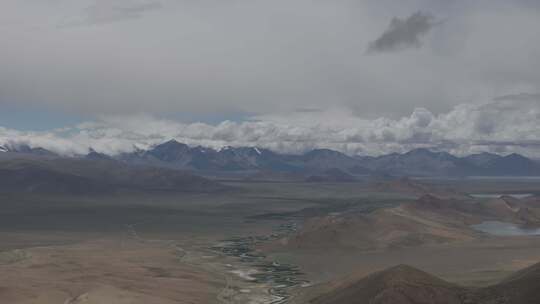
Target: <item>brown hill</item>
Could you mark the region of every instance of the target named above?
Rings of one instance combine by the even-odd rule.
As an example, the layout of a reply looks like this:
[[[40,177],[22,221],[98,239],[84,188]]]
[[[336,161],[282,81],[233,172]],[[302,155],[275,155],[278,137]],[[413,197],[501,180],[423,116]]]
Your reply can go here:
[[[498,284],[481,289],[478,290],[471,296],[472,300],[482,304],[490,304],[494,303],[499,304],[525,304],[540,303],[540,262],[517,272],[507,278]]]
[[[540,303],[540,264],[536,264],[517,272],[501,282],[497,284],[483,288],[465,288],[447,282],[413,267],[402,265],[390,268],[386,270],[374,273],[363,278],[357,279],[351,277],[339,282],[314,286],[304,295],[306,300],[301,300],[297,303],[322,304],[452,304],[527,304]]]
[[[502,197],[478,203],[480,213],[486,217],[493,219],[507,222],[511,222],[525,226],[540,226],[540,212],[534,204],[511,197],[504,196]]]
[[[356,212],[352,211],[339,214],[313,217],[305,221],[298,231],[274,243],[268,249],[277,251],[284,250],[312,251],[323,250],[347,250],[351,249],[367,251],[395,248],[411,247],[429,244],[455,242],[472,240],[483,236],[470,226],[485,221],[499,221],[510,222],[526,226],[532,226],[537,225],[540,213],[537,209],[522,202],[506,202],[504,198],[485,202],[479,202],[472,199],[464,200],[449,198],[442,198],[430,194],[426,194],[415,200],[402,203],[397,207],[379,209],[369,213]]]
[[[449,224],[455,226],[465,226],[482,221],[483,208],[474,201],[465,199],[443,198],[430,194],[426,194],[416,200],[404,203],[401,207],[409,213],[421,217],[430,219],[442,223]]]
[[[439,212],[443,210],[449,212],[447,211],[464,212],[474,212],[475,206],[469,202],[461,200],[456,199],[442,198],[438,196],[431,194],[425,194],[420,197],[416,200],[405,204],[409,209],[415,209],[421,211]]]
[[[409,194],[418,196],[430,194],[434,194],[440,197],[447,198],[458,198],[463,199],[465,195],[451,188],[444,186],[432,184],[409,178],[409,177],[394,178],[390,177],[387,177],[380,180],[373,182],[372,186],[376,191],[383,192],[392,192]]]
[[[540,226],[540,210],[533,204],[513,197],[505,196],[485,201],[468,200],[448,198],[441,198],[427,193],[415,201],[403,205],[407,209],[411,212],[423,214],[429,213],[429,217],[434,218],[439,218],[445,220],[459,220],[468,224],[488,220],[493,220],[516,223],[525,226]]]
[[[406,265],[399,265],[383,271],[377,272],[359,280],[348,280],[339,284],[340,286],[326,293],[312,299],[307,303],[318,304],[431,304],[435,303],[440,304],[461,304],[464,292],[465,293],[464,289],[444,281],[427,273]]]
[[[373,250],[414,246],[432,243],[441,243],[474,239],[474,233],[464,224],[464,220],[460,218],[448,218],[441,216],[428,216],[414,212],[402,205],[394,208],[380,209],[368,214],[360,214],[356,213],[341,215],[333,215],[313,218],[305,222],[301,229],[293,235],[281,240],[278,246],[285,247],[289,250],[326,250],[352,248],[362,250]]]

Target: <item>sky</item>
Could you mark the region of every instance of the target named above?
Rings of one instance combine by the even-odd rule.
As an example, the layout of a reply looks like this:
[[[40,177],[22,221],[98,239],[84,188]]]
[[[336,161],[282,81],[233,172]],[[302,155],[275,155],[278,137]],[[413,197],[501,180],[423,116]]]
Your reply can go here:
[[[314,148],[331,148],[350,154],[373,155],[405,151],[417,147],[428,147],[461,155],[486,151],[503,154],[515,152],[540,158],[540,41],[536,29],[540,28],[540,3],[532,0],[402,0],[198,0],[2,0],[0,8],[0,145],[30,144],[66,154],[86,153],[89,148],[112,155],[146,147],[174,138],[189,144],[215,147],[244,145],[270,148],[280,152],[299,153]]]

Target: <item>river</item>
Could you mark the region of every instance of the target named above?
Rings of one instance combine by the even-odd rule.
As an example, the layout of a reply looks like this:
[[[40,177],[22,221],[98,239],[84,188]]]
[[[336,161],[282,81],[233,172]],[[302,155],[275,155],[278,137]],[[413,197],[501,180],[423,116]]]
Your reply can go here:
[[[266,256],[254,250],[255,246],[262,243],[278,239],[290,233],[294,232],[297,228],[295,223],[289,222],[278,227],[275,233],[268,236],[257,236],[235,237],[224,240],[212,247],[212,250],[219,252],[228,256],[235,257],[243,266],[247,266],[250,270],[232,272],[245,280],[260,284],[271,286],[268,291],[272,298],[267,304],[286,304],[290,298],[288,291],[291,287],[304,286],[310,282],[301,278],[303,274],[296,265],[285,264],[268,260]]]

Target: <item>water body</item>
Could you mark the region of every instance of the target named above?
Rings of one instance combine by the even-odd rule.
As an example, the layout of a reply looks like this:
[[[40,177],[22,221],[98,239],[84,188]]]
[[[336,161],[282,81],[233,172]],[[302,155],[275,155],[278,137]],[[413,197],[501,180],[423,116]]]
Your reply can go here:
[[[506,181],[504,180],[511,181],[531,181],[539,180],[540,176],[467,176],[469,177],[465,177],[465,179],[472,180],[489,180]],[[463,179],[461,178],[456,178],[459,179]]]
[[[533,194],[531,193],[517,193],[511,194],[513,193],[508,194],[492,193],[478,193],[476,194],[469,194],[474,198],[480,198],[478,199],[487,198],[499,198],[502,196],[507,196],[519,199],[527,198],[533,196]]]
[[[485,221],[480,224],[472,225],[473,228],[480,231],[493,235],[500,236],[529,236],[540,235],[540,228],[524,228],[512,223],[509,223],[497,221]]]

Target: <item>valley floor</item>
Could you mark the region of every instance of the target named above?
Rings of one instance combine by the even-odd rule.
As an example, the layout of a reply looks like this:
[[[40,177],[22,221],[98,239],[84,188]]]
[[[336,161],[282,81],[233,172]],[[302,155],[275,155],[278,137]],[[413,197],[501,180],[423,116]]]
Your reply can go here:
[[[485,286],[500,280],[512,272],[540,261],[540,236],[498,237],[483,234],[452,242],[417,244],[367,250],[344,246],[322,251],[308,248],[292,248],[275,246],[285,239],[295,237],[308,221],[329,216],[339,218],[353,211],[363,217],[379,210],[396,208],[405,202],[414,201],[422,194],[405,191],[382,191],[366,184],[339,183],[333,184],[289,183],[230,183],[241,190],[223,195],[203,194],[168,195],[131,193],[100,197],[62,197],[0,196],[3,208],[0,212],[0,282],[0,297],[7,303],[62,303],[66,304],[87,303],[299,303],[312,295],[311,286],[336,280],[350,275],[361,276],[399,264],[408,264],[453,282],[468,286]],[[500,184],[487,185],[482,182],[482,191],[501,190]],[[512,192],[520,188],[512,183]],[[532,188],[530,182],[524,191]]]

